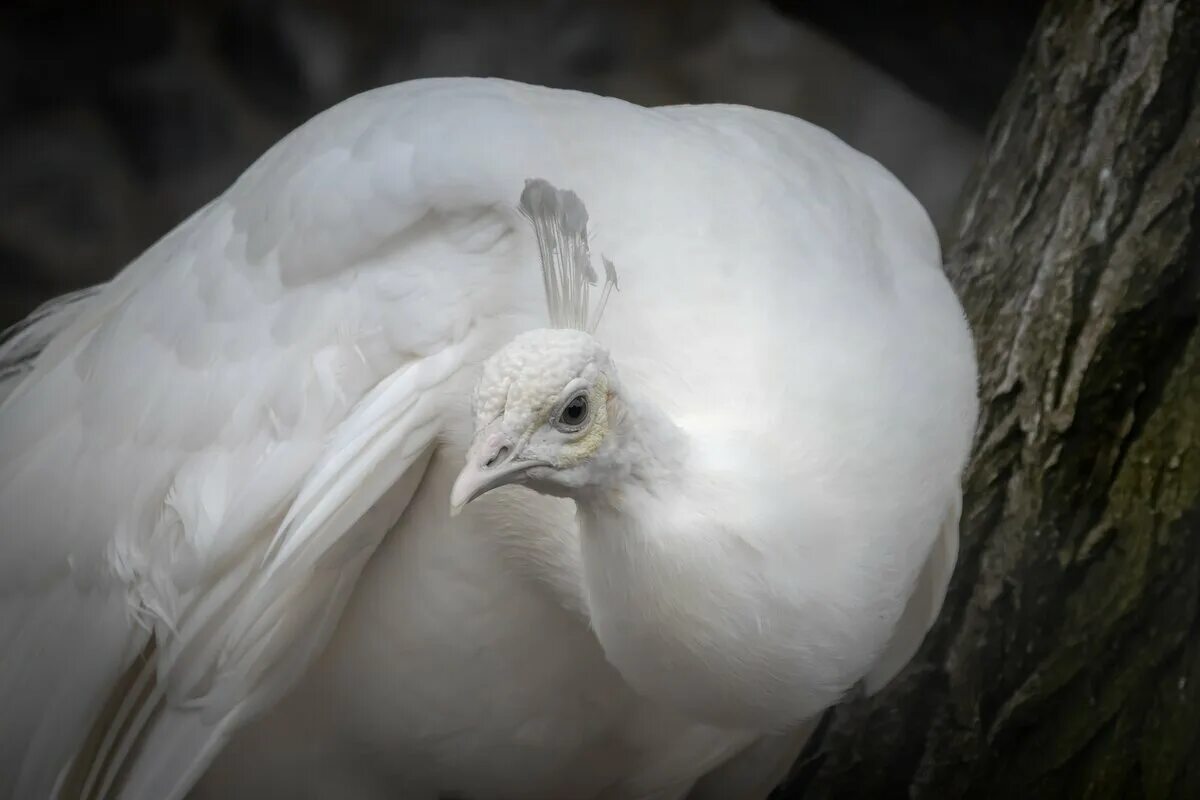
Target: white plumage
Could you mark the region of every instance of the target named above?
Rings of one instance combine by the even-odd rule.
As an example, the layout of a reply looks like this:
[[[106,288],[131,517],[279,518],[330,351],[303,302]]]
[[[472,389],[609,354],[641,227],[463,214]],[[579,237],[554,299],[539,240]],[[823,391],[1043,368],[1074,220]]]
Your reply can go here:
[[[939,609],[956,551],[959,485],[976,414],[973,346],[959,306],[941,272],[937,237],[918,203],[881,167],[814,126],[777,114],[727,105],[644,109],[620,101],[499,81],[456,79],[412,82],[365,93],[315,118],[273,147],[232,186],[99,289],[50,308],[3,347],[0,422],[0,796],[161,798],[204,797],[734,798],[763,797],[797,753],[807,722],[859,681],[878,689],[910,658]],[[636,419],[640,451],[604,461],[590,452],[533,481],[580,504],[509,486],[489,492],[451,519],[450,490],[475,430],[469,401],[484,359],[548,320],[536,237],[516,202],[531,177],[575,191],[589,212],[592,247],[616,263],[621,282],[594,334],[624,410],[600,448],[618,449],[621,420]],[[670,490],[623,489],[598,506],[585,492],[603,463],[622,475],[660,472]],[[550,374],[533,355],[522,369],[535,381]],[[670,461],[657,444],[689,454]]]

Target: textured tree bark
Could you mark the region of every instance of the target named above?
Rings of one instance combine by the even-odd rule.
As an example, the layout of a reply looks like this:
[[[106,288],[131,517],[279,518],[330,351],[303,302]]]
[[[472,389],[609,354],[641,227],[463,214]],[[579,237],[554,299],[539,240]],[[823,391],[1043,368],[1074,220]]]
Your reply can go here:
[[[981,365],[981,421],[966,484],[960,561],[942,616],[915,662],[882,696],[843,705],[794,770],[779,797],[1200,798],[1200,206],[1196,200],[1200,171],[1200,1],[1062,0],[1048,5],[990,130],[985,156],[964,196],[956,244],[948,252],[948,271],[975,330]]]

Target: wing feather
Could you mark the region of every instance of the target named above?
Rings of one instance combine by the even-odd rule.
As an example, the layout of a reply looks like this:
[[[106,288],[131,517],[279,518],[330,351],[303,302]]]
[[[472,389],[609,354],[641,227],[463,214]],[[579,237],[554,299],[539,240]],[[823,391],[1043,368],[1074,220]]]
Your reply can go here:
[[[396,86],[357,97],[314,119],[272,148],[221,197],[202,209],[99,289],[49,307],[0,349],[0,362],[13,364],[0,383],[0,611],[0,704],[7,716],[0,732],[0,796],[181,797],[234,729],[280,697],[325,643],[368,557],[414,493],[447,417],[470,388],[469,367],[543,315],[532,250],[515,206],[522,187],[550,150],[512,85],[433,81]],[[497,131],[513,142],[507,158],[496,158]]]
[[[884,652],[871,671],[864,679],[864,688],[868,695],[882,690],[908,663],[916,653],[930,628],[938,618],[956,562],[959,544],[959,519],[961,511],[961,494],[955,493],[951,506],[947,511],[939,530],[939,534],[919,575],[904,611]]]
[[[0,337],[0,404],[17,385],[25,374],[32,369],[34,359],[43,351],[48,343],[74,322],[84,305],[84,301],[93,296],[103,287],[85,288],[59,297],[44,303],[23,320],[9,328]]]

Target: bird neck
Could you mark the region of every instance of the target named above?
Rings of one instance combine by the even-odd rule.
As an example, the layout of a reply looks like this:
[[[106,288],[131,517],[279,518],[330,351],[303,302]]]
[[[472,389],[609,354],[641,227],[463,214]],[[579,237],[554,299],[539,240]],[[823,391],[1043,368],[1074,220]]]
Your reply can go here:
[[[770,479],[782,468],[767,450],[729,446],[730,431],[708,428],[700,438],[675,422],[655,404],[623,386],[612,417],[599,479],[574,495],[579,518],[582,595],[589,622],[609,662],[639,694],[692,719],[726,727],[765,731],[784,730],[830,706],[861,676],[891,622],[872,615],[862,617],[879,629],[860,630],[846,624],[846,597],[823,592],[823,587],[858,585],[832,554],[817,570],[813,545],[825,527],[807,515],[797,496],[778,496]],[[862,640],[866,645],[849,649],[846,642]]]
[[[608,413],[611,429],[605,445],[605,451],[597,461],[601,466],[601,475],[576,501],[601,513],[622,513],[628,498],[635,495],[655,495],[675,489],[690,450],[687,435],[655,403],[624,389],[620,394],[610,396]]]
[[[761,729],[779,726],[778,710],[746,688],[755,679],[727,657],[744,651],[750,623],[729,625],[729,609],[756,613],[755,600],[746,597],[745,575],[753,575],[756,569],[730,557],[729,529],[721,515],[727,504],[691,437],[652,402],[623,388],[618,404],[610,404],[610,430],[597,479],[575,496],[578,511],[584,600],[589,619],[607,658],[639,693],[696,719],[726,725]]]

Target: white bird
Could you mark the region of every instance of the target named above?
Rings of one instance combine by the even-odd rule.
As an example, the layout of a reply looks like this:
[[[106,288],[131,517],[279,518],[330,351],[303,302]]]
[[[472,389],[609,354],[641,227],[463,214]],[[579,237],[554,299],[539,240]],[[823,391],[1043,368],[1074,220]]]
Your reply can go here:
[[[873,692],[909,660],[938,611],[955,558],[962,474],[976,416],[974,349],[960,307],[941,270],[937,237],[920,205],[885,169],[820,129],[784,115],[734,106],[643,108],[616,100],[486,79],[416,81],[365,93],[321,114],[279,142],[232,185],[103,286],[55,302],[29,319],[0,349],[0,715],[0,798],[95,797],[581,798],[763,798],[793,760],[813,719],[861,681]],[[587,289],[597,268],[613,279],[622,281],[601,316]]]

